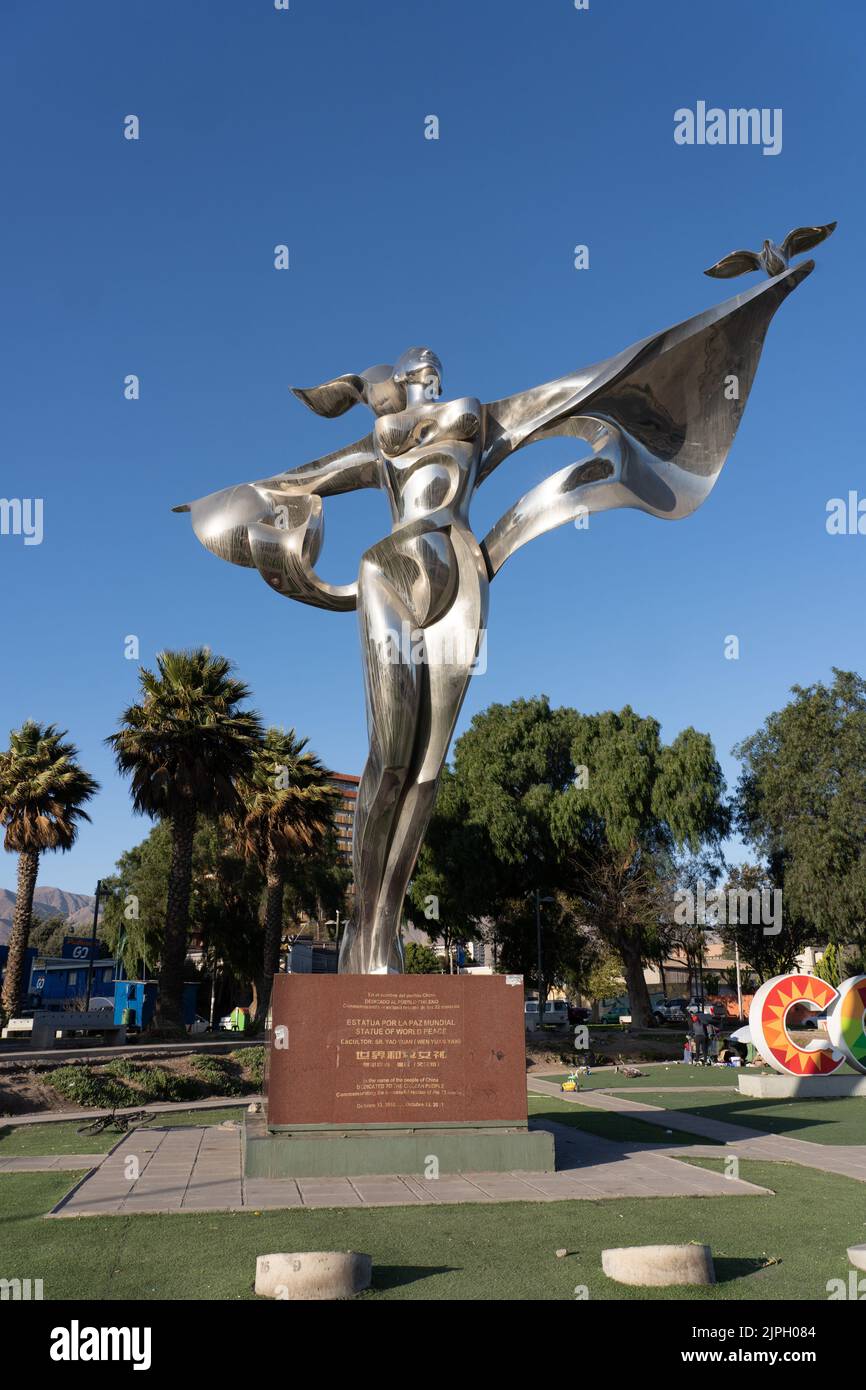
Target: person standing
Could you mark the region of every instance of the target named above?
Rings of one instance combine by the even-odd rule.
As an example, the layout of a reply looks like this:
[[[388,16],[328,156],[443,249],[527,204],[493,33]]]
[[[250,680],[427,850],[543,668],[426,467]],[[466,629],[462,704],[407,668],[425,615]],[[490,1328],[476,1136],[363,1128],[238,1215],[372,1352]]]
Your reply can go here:
[[[707,1030],[706,1025],[700,1013],[696,1012],[690,1015],[690,1031],[692,1039],[692,1047],[694,1060],[703,1065],[707,1060]]]

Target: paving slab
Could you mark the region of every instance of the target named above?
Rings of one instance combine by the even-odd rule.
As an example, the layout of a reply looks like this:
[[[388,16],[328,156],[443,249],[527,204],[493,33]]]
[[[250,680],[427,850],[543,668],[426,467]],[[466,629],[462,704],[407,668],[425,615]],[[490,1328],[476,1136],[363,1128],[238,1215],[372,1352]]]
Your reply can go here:
[[[744,1196],[762,1194],[766,1189],[677,1161],[678,1147],[618,1144],[548,1120],[532,1123],[553,1133],[557,1150],[557,1172],[548,1174],[512,1172],[448,1174],[434,1181],[407,1175],[296,1179],[244,1179],[242,1172],[240,1133],[234,1129],[150,1130],[144,1143],[138,1134],[128,1135],[110,1155],[98,1156],[90,1174],[48,1214],[59,1218],[90,1215],[129,1215],[150,1212],[224,1211],[290,1208],[356,1207],[518,1201],[594,1200],[638,1196]]]
[[[295,1179],[279,1179],[255,1178],[246,1180],[244,1187],[245,1205],[251,1210],[299,1207],[304,1204]]]

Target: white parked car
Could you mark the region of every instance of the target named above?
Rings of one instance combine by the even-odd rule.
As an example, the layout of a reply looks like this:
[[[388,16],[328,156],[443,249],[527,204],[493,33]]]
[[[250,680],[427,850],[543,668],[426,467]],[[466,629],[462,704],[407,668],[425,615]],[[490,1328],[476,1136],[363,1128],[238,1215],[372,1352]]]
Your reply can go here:
[[[548,999],[545,1003],[543,1019],[545,1024],[562,1025],[568,1025],[568,1005],[566,1000],[554,1000]],[[537,1000],[527,1000],[525,1004],[525,1019],[527,1026],[536,1026],[538,1017],[539,1007]]]

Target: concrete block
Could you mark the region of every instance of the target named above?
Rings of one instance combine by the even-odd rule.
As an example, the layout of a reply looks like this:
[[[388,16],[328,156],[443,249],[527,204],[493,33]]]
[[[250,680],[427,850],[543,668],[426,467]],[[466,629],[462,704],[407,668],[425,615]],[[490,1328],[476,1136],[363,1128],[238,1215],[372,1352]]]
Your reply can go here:
[[[258,1296],[287,1300],[329,1300],[350,1298],[370,1286],[373,1262],[369,1255],[356,1252],[306,1252],[302,1253],[278,1253],[259,1256],[256,1262],[255,1292]]]
[[[866,1075],[857,1076],[851,1074],[803,1077],[790,1076],[779,1073],[759,1075],[745,1073],[738,1076],[738,1088],[740,1093],[752,1097],[774,1099],[810,1098],[821,1099],[852,1096],[866,1098]]]
[[[608,1277],[620,1283],[636,1286],[714,1285],[716,1281],[711,1249],[708,1245],[690,1244],[686,1245],[654,1245],[606,1249],[602,1253],[602,1267]]]
[[[429,1174],[429,1159],[436,1158],[439,1176],[469,1172],[513,1172],[553,1173],[555,1169],[554,1137],[547,1131],[510,1128],[484,1129],[473,1127],[442,1128],[435,1130],[394,1130],[348,1131],[323,1128],[301,1132],[269,1131],[263,1116],[245,1114],[243,1148],[244,1173],[247,1178],[333,1178],[396,1174],[426,1178]]]

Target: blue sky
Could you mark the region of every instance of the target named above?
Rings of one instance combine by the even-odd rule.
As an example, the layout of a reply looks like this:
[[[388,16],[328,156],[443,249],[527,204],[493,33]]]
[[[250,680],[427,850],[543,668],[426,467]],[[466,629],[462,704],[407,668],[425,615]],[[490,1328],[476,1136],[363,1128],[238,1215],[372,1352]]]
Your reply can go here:
[[[828,536],[826,502],[865,485],[860,431],[859,336],[863,302],[863,5],[741,0],[710,8],[690,0],[593,0],[583,13],[569,0],[442,0],[433,6],[386,0],[296,0],[282,13],[268,0],[91,0],[87,5],[7,0],[0,68],[4,217],[0,240],[5,332],[0,494],[44,500],[44,543],[0,535],[3,606],[0,736],[29,716],[66,727],[103,789],[73,853],[44,862],[40,881],[86,892],[145,831],[102,742],[137,691],[137,664],[124,658],[124,637],[138,635],[144,665],[162,648],[205,644],[234,658],[267,721],[295,725],[334,769],[360,772],[366,744],[355,618],[306,608],[270,593],[256,573],[224,565],[203,551],[172,504],[317,457],[367,432],[365,411],[332,422],[312,416],[287,391],[398,356],[409,344],[429,343],[445,361],[445,393],[492,399],[572,371],[758,282],[706,280],[701,270],[734,247],[755,247],[799,224],[840,219],[836,235],[815,253],[819,268],[775,317],[744,420],[715,492],[691,519],[672,525],[623,510],[542,537],[513,557],[492,586],[487,673],[473,682],[457,732],[486,704],[541,692],[586,711],[630,705],[661,720],[666,739],[690,723],[711,733],[730,781],[738,771],[729,749],[785,701],[790,685],[828,678],[832,664],[864,671],[863,600],[866,536]],[[673,111],[697,103],[783,109],[783,151],[770,157],[754,146],[677,146]],[[353,579],[361,551],[388,529],[384,496],[362,493],[329,501],[321,574],[339,583]],[[574,456],[567,441],[519,452],[480,491],[472,513],[479,535],[529,486]],[[15,857],[0,854],[0,886],[14,886]],[[123,400],[126,374],[140,376],[141,400]],[[290,270],[273,269],[275,244],[290,246]],[[573,269],[575,244],[589,246],[590,269]],[[122,138],[127,114],[141,120],[138,142]],[[726,635],[740,637],[740,660],[724,659]],[[423,138],[428,114],[440,118],[439,141]]]

